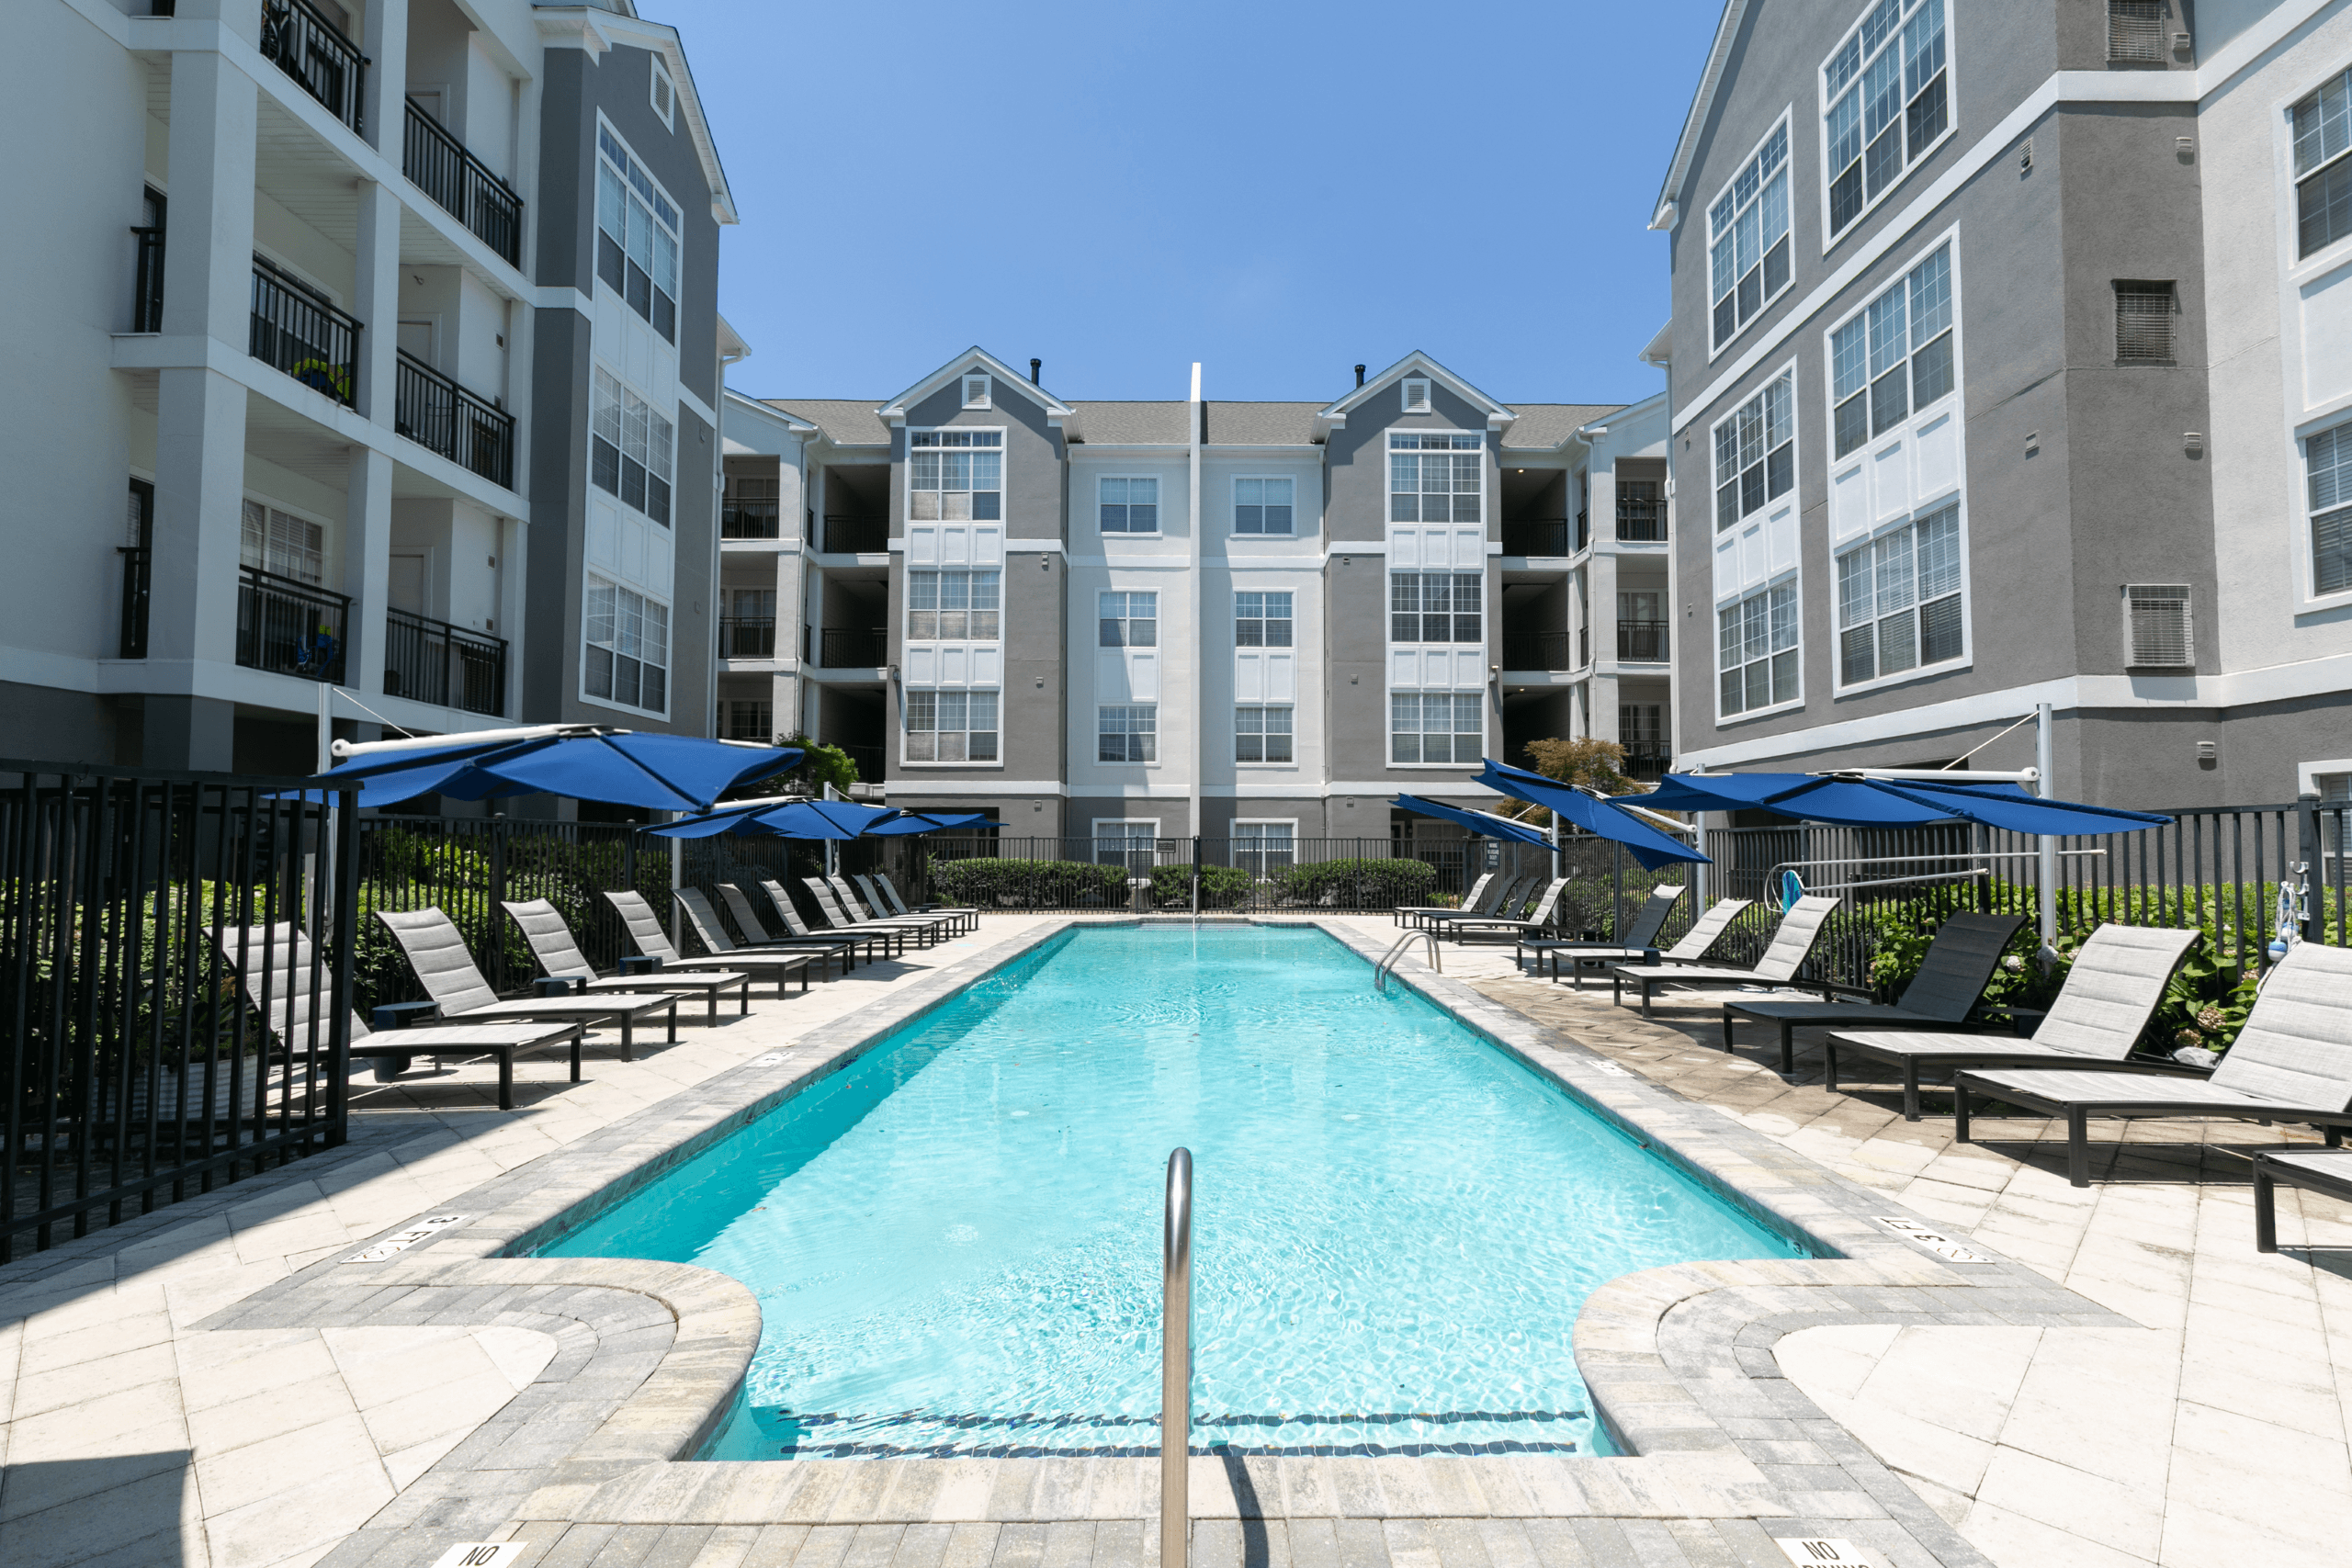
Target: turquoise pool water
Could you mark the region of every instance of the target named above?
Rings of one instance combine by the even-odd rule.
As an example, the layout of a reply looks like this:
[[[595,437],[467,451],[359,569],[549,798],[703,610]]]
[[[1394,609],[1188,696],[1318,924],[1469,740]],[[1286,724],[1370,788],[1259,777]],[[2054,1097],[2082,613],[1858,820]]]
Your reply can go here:
[[[1583,1299],[1610,1278],[1676,1260],[1791,1255],[1794,1249],[1431,1004],[1397,986],[1375,994],[1367,963],[1312,928],[1086,928],[1056,939],[913,1022],[856,1064],[661,1178],[542,1252],[693,1261],[739,1278],[758,1295],[764,1328],[743,1400],[711,1458],[1157,1451],[1161,1196],[1169,1150],[1189,1145],[1195,1159],[1195,1443],[1246,1450],[1594,1451],[1601,1445],[1570,1347]]]

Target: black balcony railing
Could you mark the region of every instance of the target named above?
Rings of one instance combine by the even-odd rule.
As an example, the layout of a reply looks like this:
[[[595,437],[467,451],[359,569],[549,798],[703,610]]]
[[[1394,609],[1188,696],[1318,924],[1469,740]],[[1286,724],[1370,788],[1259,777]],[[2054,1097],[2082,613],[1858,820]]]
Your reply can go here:
[[[773,539],[780,536],[780,519],[778,503],[775,502],[745,502],[730,501],[723,503],[721,516],[721,538],[726,539]]]
[[[824,519],[823,549],[828,552],[846,554],[887,552],[888,547],[888,521],[882,518],[827,515]]]
[[[401,350],[396,358],[395,422],[397,432],[499,485],[512,488],[515,425],[513,416]]]
[[[523,198],[415,102],[407,101],[402,172],[417,187],[455,216],[506,262],[519,265]]]
[[[1503,638],[1504,668],[1516,671],[1555,671],[1574,668],[1567,661],[1570,637],[1566,631],[1538,633],[1505,633]]]
[[[1621,770],[1626,776],[1638,782],[1654,783],[1661,779],[1671,764],[1670,754],[1660,742],[1633,740],[1622,743],[1623,755]]]
[[[368,62],[353,41],[306,0],[264,0],[262,10],[261,54],[276,62],[334,116],[356,132],[362,130],[365,67]]]
[[[774,617],[722,617],[719,622],[719,657],[723,659],[772,659],[775,655],[775,621]]]
[[[254,258],[250,347],[253,355],[336,400],[356,407],[357,349],[361,322],[330,304],[266,261]]]
[[[157,333],[162,330],[164,249],[164,230],[160,227],[133,227],[130,231],[136,241],[136,274],[131,330],[135,333]]]
[[[1569,525],[1566,519],[1544,519],[1515,522],[1505,521],[1501,526],[1503,555],[1523,557],[1563,557],[1570,553]]]
[[[342,684],[350,603],[348,597],[252,567],[241,568],[236,660],[238,665]]]
[[[147,657],[151,578],[152,550],[141,547],[118,547],[123,560],[119,656],[124,659],[142,659]]]
[[[876,669],[888,663],[888,639],[886,628],[823,628],[820,637],[820,666],[826,668],[850,668]]]
[[[1668,538],[1666,506],[1661,499],[1620,497],[1616,503],[1616,538],[1622,542],[1663,542]]]
[[[503,716],[508,646],[504,639],[408,611],[387,610],[385,694],[488,716]]]
[[[1643,662],[1665,662],[1669,659],[1668,622],[1662,620],[1621,620],[1617,624],[1617,658],[1622,660]]]
[[[847,754],[857,768],[858,782],[870,784],[881,782],[885,778],[886,750],[884,747],[830,742]]]
[[[1577,652],[1575,664],[1570,668],[1583,668],[1591,664],[1589,625],[1577,627]]]

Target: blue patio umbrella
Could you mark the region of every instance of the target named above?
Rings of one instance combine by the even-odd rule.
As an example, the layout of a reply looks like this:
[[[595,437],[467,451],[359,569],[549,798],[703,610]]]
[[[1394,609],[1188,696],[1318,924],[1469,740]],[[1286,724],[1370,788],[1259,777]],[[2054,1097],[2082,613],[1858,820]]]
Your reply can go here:
[[[1600,837],[1621,842],[1645,870],[1678,863],[1711,863],[1708,856],[1644,821],[1613,799],[1591,796],[1571,785],[1488,759],[1476,783],[1509,795],[1547,807],[1560,819]],[[1657,803],[1655,795],[1643,795],[1638,802],[1646,808]]]
[[[381,742],[335,745],[345,760],[321,780],[361,780],[360,805],[379,807],[432,792],[468,801],[543,793],[597,802],[676,811],[702,811],[731,787],[790,769],[805,755],[801,750],[581,726],[551,726],[447,738],[447,743]]]
[[[1459,824],[1477,835],[1522,842],[1548,849],[1552,848],[1549,838],[1542,829],[1494,815],[1453,807],[1410,795],[1400,794],[1391,804],[1408,812]]]
[[[879,820],[895,815],[890,809],[845,801],[797,799],[718,805],[707,813],[649,829],[654,836],[690,839],[729,834],[777,836],[803,840],[844,841],[858,838]]]
[[[999,824],[984,814],[941,814],[902,809],[865,829],[865,836],[871,837],[920,835],[932,832],[993,828]]]
[[[1800,819],[1852,827],[1915,826],[1961,819],[2023,834],[2057,837],[2132,831],[2171,823],[2169,817],[2040,797],[2008,782],[1944,783],[1929,779],[1781,773],[1670,774],[1644,803],[1662,808],[1694,811],[1762,809]]]

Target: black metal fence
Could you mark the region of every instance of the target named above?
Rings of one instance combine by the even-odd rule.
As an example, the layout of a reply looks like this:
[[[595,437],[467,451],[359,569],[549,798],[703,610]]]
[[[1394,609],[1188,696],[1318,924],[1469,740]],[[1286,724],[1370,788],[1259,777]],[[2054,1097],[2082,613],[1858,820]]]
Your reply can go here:
[[[518,265],[523,201],[519,195],[412,98],[406,104],[403,147],[403,173],[419,188],[461,221],[503,260]]]
[[[503,715],[507,680],[507,642],[493,636],[397,608],[387,610],[385,693],[494,716]]]
[[[334,863],[351,852],[353,813],[274,795],[302,782],[0,761],[0,1109],[6,1156],[0,1163],[0,1262],[24,1244],[48,1248],[61,1226],[78,1238],[100,1217],[107,1224],[342,1140],[350,1009],[346,980],[332,960],[348,939],[351,907],[337,896]],[[275,942],[311,938],[306,962],[283,950],[255,954],[237,933],[259,926]],[[265,1016],[300,1021],[280,1032],[263,1027]],[[240,956],[254,986],[240,985]]]
[[[887,518],[828,514],[823,520],[822,548],[830,553],[879,553],[888,548],[889,525]]]
[[[356,318],[327,302],[288,274],[256,256],[253,277],[249,353],[330,398],[355,407],[357,344],[362,327]]]
[[[494,483],[512,487],[514,453],[514,417],[404,351],[397,352],[395,372],[395,427],[397,432]]]
[[[165,231],[161,225],[132,227],[136,248],[136,268],[131,331],[139,334],[162,332],[164,271]]]
[[[350,605],[349,597],[255,568],[241,568],[236,661],[243,666],[336,683],[343,683]]]
[[[334,115],[356,131],[363,130],[365,60],[357,46],[307,0],[263,0],[260,54],[277,64]]]

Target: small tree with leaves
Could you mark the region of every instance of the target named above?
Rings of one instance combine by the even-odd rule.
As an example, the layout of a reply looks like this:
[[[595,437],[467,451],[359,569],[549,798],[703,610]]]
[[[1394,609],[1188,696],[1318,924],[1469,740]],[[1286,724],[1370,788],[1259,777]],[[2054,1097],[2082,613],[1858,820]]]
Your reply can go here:
[[[797,733],[775,739],[775,746],[801,749],[806,755],[792,768],[753,783],[739,785],[731,794],[745,799],[797,792],[821,798],[828,784],[845,795],[859,777],[856,763],[844,750]]]
[[[1640,786],[1622,771],[1624,750],[1618,742],[1587,737],[1572,739],[1547,739],[1528,742],[1522,749],[1535,773],[1567,784],[1585,786],[1608,795],[1625,794]],[[1548,809],[1530,803],[1514,803],[1505,813],[1535,826],[1548,826],[1552,816]]]

